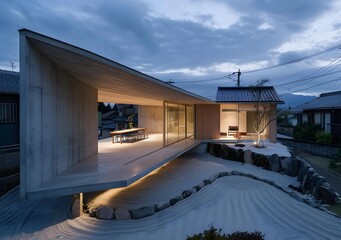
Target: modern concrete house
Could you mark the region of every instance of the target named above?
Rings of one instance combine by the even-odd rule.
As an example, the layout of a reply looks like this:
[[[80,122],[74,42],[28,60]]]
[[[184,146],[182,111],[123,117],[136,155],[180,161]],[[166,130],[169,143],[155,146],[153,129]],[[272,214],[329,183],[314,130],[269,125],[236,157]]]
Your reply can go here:
[[[21,197],[36,198],[73,194],[128,186],[199,144],[204,140],[219,139],[222,128],[220,124],[226,104],[222,104],[204,98],[85,50],[22,28],[20,32],[20,97],[21,191]],[[113,143],[109,140],[97,140],[98,128],[97,102],[111,102],[138,105],[138,126],[148,129],[149,138],[145,140],[127,144]],[[275,122],[269,130],[275,129]],[[276,141],[270,133],[270,140]]]

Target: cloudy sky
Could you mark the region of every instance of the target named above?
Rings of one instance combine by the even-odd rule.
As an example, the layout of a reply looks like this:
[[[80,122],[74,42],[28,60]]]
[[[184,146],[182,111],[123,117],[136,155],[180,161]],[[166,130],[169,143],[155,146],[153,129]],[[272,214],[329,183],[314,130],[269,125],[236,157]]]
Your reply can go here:
[[[217,86],[236,86],[237,75],[231,73],[241,70],[241,85],[246,86],[255,84],[262,79],[268,79],[280,94],[294,93],[317,94],[323,92],[341,90],[341,1],[301,0],[149,0],[0,0],[0,69],[12,70],[10,62],[14,63],[14,70],[19,72],[19,48],[18,29],[26,28],[88,50],[164,81],[171,81],[177,86],[214,100]]]

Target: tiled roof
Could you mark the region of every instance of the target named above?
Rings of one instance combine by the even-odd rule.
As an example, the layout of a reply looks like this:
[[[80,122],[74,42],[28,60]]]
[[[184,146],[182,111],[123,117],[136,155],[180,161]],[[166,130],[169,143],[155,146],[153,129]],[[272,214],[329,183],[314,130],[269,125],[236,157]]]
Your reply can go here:
[[[324,93],[320,95],[321,96],[301,105],[291,109],[292,112],[301,112],[305,110],[325,109],[332,109],[330,108],[340,109],[341,107],[341,91],[337,91],[337,92]]]
[[[10,71],[0,70],[0,93],[11,94],[19,94],[20,84],[20,80],[19,73]]]
[[[254,102],[283,103],[276,91],[272,86],[262,86],[258,87],[218,87],[216,99],[216,102],[243,102],[247,103]]]

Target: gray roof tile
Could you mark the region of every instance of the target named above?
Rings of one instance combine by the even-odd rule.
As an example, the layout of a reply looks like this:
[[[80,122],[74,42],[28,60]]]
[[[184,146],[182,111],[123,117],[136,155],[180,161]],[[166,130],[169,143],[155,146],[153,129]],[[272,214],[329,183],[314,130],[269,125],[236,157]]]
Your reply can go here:
[[[216,99],[217,102],[264,102],[279,103],[283,103],[276,91],[272,86],[261,86],[259,87],[218,87]]]
[[[18,72],[14,72],[10,71],[0,70],[0,93],[11,94],[19,94],[20,84],[20,76]]]
[[[332,109],[330,108],[340,109],[341,107],[341,91],[337,91],[335,92],[324,93],[319,96],[319,97],[308,102],[291,109],[292,112],[301,112],[305,110],[309,110],[326,109]]]

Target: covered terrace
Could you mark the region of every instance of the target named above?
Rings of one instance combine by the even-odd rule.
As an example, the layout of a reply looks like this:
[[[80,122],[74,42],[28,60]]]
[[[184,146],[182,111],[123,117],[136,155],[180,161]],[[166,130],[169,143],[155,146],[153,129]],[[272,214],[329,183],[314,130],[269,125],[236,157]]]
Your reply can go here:
[[[64,195],[126,186],[199,144],[200,140],[195,140],[195,105],[212,105],[214,102],[171,85],[88,51],[22,28],[20,32],[20,89],[21,117],[20,121],[21,135],[21,196],[35,198],[58,195]],[[110,139],[97,143],[97,102],[109,102],[135,104],[139,105],[139,127],[147,127],[150,138],[138,142],[122,144],[112,144]]]

